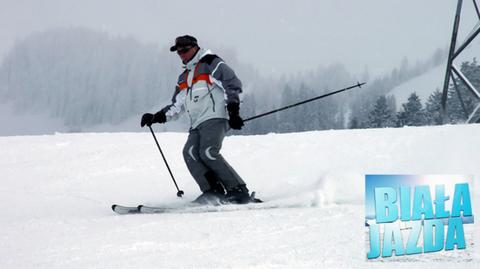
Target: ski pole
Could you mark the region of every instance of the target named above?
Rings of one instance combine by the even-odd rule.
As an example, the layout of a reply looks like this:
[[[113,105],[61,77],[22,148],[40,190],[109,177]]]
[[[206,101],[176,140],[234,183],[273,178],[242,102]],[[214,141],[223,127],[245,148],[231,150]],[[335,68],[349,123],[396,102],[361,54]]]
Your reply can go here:
[[[161,149],[157,139],[153,130],[151,126],[149,126],[149,128],[155,141],[158,148],[164,161],[166,166],[173,181],[177,190],[177,195],[178,197],[182,197],[184,193],[182,190],[180,190],[168,164],[166,159]]]
[[[329,96],[355,88],[361,88],[362,85],[366,84],[366,82],[362,83],[356,82],[358,83],[349,87],[345,88],[332,92],[319,96],[309,99],[293,104],[280,108],[251,117],[243,120],[245,122],[262,117],[281,111],[297,106],[316,100],[324,98],[328,96]]]

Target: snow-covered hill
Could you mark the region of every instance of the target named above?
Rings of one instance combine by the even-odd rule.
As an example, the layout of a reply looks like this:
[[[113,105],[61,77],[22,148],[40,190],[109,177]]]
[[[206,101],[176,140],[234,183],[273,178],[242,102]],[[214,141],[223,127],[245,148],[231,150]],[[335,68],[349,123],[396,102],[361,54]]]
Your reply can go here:
[[[443,85],[445,73],[446,65],[445,63],[434,68],[422,75],[414,78],[406,82],[399,85],[389,92],[389,95],[394,95],[396,99],[397,110],[401,108],[401,104],[408,102],[408,98],[414,91],[420,97],[421,101],[425,104],[429,97],[436,89],[443,90]]]
[[[431,174],[468,174],[479,175],[480,125],[458,125],[453,126],[313,132],[256,136],[232,136],[225,139],[223,154],[265,202],[276,209],[204,213],[118,216],[109,209],[112,203],[135,205],[141,203],[155,205],[184,203],[175,196],[176,192],[149,133],[58,134],[43,136],[0,137],[0,157],[1,175],[0,196],[3,211],[0,217],[0,268],[280,268],[425,268],[425,263],[382,263],[366,261],[364,222],[364,175],[368,173]],[[182,160],[181,151],[186,138],[185,133],[159,133],[158,137],[180,186],[186,192],[183,201],[191,200],[199,193]],[[458,263],[446,263],[445,252],[423,256],[428,260],[440,262],[436,268],[458,268]],[[467,249],[468,266],[474,268],[480,264],[480,248]],[[474,212],[479,215],[477,199],[480,193],[477,183],[474,193]],[[478,243],[479,225],[473,224]],[[458,255],[457,250],[448,255]]]
[[[31,113],[33,112],[22,112],[16,111],[11,103],[6,102],[4,103],[0,102],[0,136],[37,135],[53,134],[59,132],[65,133],[74,132],[128,132],[134,130],[139,130],[141,115],[134,115],[118,124],[103,124],[87,127],[82,129],[69,127],[70,126],[65,125],[63,120],[58,118],[54,118],[50,116],[45,112]],[[164,125],[159,128],[164,130],[167,128],[173,131],[184,131],[189,130],[186,123],[186,118],[182,118],[182,120],[171,122],[167,125],[169,126]]]
[[[68,127],[63,124],[62,120],[49,117],[46,113],[39,113],[35,115],[31,113],[23,114],[14,109],[11,103],[5,102],[0,102],[0,123],[1,127],[0,132],[0,136],[27,135],[50,134],[57,132],[64,132],[68,131]]]

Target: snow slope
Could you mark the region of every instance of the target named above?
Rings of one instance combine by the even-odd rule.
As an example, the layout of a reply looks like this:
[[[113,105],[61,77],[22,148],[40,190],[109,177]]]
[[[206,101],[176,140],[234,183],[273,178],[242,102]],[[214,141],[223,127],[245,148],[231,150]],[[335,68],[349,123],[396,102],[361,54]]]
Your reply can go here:
[[[420,97],[421,101],[425,104],[429,97],[436,89],[443,90],[443,86],[444,78],[445,74],[446,64],[441,64],[422,75],[414,78],[396,87],[388,93],[390,95],[394,95],[396,99],[397,110],[402,108],[402,104],[407,102],[410,95],[414,92]]]
[[[36,113],[16,111],[12,103],[6,102],[0,102],[0,136],[31,135],[38,135],[53,134],[57,132],[61,132],[65,133],[72,132],[125,132],[139,130],[140,120],[142,115],[134,115],[118,124],[101,124],[88,127],[84,127],[80,130],[65,125],[62,119],[54,118],[43,112]],[[184,117],[179,120],[160,127],[164,130],[177,131],[187,131],[188,129],[186,122],[187,119]],[[155,108],[151,111],[156,111],[162,108]]]
[[[174,196],[176,192],[149,133],[115,133],[59,134],[42,136],[0,137],[0,156],[1,178],[0,196],[3,212],[0,216],[0,268],[322,268],[425,268],[425,263],[387,263],[366,261],[364,222],[364,174],[369,173],[431,174],[467,174],[480,175],[478,160],[480,149],[480,125],[458,125],[453,126],[333,131],[227,137],[224,143],[223,154],[265,202],[274,209],[202,213],[119,216],[110,211],[110,204],[115,203],[133,205],[140,203],[155,205],[184,203]],[[158,137],[187,201],[199,194],[182,160],[181,151],[187,135],[183,133],[159,133]],[[445,252],[397,260],[409,261],[421,258],[437,262],[440,268],[458,268],[458,263],[446,263],[449,256],[459,256],[472,269],[480,264],[480,248],[470,246],[465,255],[455,252]],[[474,192],[474,213],[479,214],[476,199],[480,193],[477,183]],[[472,228],[478,240],[479,226],[476,222]]]
[[[63,124],[62,120],[50,117],[45,113],[31,114],[33,113],[23,114],[16,111],[11,103],[5,102],[0,102],[0,136],[25,135],[52,134],[58,131],[68,132],[68,128]]]

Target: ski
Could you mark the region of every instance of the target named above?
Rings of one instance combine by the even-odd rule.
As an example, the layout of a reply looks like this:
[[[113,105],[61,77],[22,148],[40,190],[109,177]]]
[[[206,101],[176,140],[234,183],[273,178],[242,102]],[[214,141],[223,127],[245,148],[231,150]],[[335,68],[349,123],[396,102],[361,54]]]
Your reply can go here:
[[[170,213],[186,213],[205,212],[209,212],[208,209],[215,207],[220,207],[217,205],[210,205],[190,204],[186,204],[188,205],[177,207],[160,207],[141,205],[138,206],[138,210],[140,213],[149,214]]]
[[[191,203],[179,206],[161,206],[157,207],[153,206],[139,205],[135,207],[124,206],[115,204],[111,207],[114,212],[121,215],[132,214],[148,214],[171,213],[205,213],[212,212],[235,211],[245,209],[249,210],[250,209],[269,208],[265,207],[254,206],[264,202],[259,199],[255,197],[255,192],[252,192],[251,198],[251,202],[246,204],[220,204],[222,203],[215,204],[203,205],[201,204]]]
[[[216,206],[212,205],[190,206],[178,208],[153,207],[147,206],[139,206],[140,213],[151,214],[186,214],[203,213],[226,212],[242,211],[257,210],[263,210],[270,209],[279,208],[278,205],[274,205],[244,204],[226,204],[228,205]]]
[[[131,207],[114,204],[114,205],[111,206],[112,209],[115,213],[123,215],[124,214],[136,214],[141,213],[138,208],[138,206],[136,207]]]

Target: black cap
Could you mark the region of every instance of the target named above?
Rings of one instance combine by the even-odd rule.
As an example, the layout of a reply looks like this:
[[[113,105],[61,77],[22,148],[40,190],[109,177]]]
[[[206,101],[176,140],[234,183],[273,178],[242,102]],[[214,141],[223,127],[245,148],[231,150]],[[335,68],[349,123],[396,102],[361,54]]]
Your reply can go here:
[[[170,46],[170,51],[173,52],[177,50],[177,48],[182,47],[193,46],[197,46],[197,40],[195,37],[188,35],[183,35],[185,36],[180,36],[175,39],[175,45],[171,47]]]

